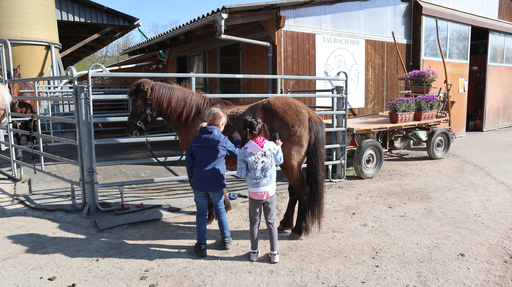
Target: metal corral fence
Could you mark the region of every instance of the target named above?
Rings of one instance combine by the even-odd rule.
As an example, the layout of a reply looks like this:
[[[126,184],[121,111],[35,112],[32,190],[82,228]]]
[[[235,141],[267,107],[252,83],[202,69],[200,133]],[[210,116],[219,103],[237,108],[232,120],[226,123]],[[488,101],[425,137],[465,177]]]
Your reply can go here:
[[[325,164],[328,171],[328,181],[339,181],[345,179],[346,174],[347,140],[347,78],[296,76],[212,74],[155,73],[114,73],[99,64],[94,64],[89,68],[88,81],[83,83],[77,82],[77,74],[73,67],[68,68],[66,76],[24,79],[16,80],[37,83],[46,83],[36,85],[33,92],[37,94],[38,107],[45,106],[49,108],[40,110],[32,117],[38,120],[38,131],[26,131],[13,129],[11,125],[1,128],[7,131],[9,141],[0,141],[9,147],[9,156],[0,155],[1,158],[11,161],[12,174],[8,175],[17,181],[23,179],[23,167],[27,167],[67,183],[71,184],[71,199],[74,206],[90,213],[95,213],[98,209],[102,211],[114,210],[118,205],[106,207],[99,204],[99,190],[106,188],[118,188],[120,193],[120,205],[123,201],[123,190],[125,186],[155,184],[166,182],[189,180],[186,175],[134,180],[123,179],[119,181],[98,182],[98,167],[113,167],[123,165],[140,165],[161,162],[176,162],[183,156],[142,158],[123,160],[110,160],[96,161],[96,146],[116,144],[118,149],[122,149],[124,144],[147,141],[144,136],[136,138],[125,136],[97,138],[96,133],[111,129],[113,135],[118,128],[123,135],[131,105],[126,96],[129,86],[100,85],[92,85],[97,78],[190,78],[193,91],[196,78],[208,78],[264,79],[275,81],[277,91],[281,91],[281,80],[289,80],[328,81],[333,85],[333,89],[290,91],[285,94],[209,94],[210,97],[225,98],[266,98],[276,96],[330,98],[331,106],[311,106],[320,115],[326,115],[331,118],[326,121],[326,131],[330,136],[326,146],[328,158]],[[45,151],[44,146],[69,145],[76,147],[76,153],[69,158]],[[76,167],[72,170],[66,168],[66,175],[46,170],[45,163],[47,159]],[[37,139],[35,144],[18,145],[13,142],[13,132],[33,136]],[[168,132],[149,136],[152,142],[178,140],[175,133]],[[16,150],[21,150],[39,156],[39,162],[33,159],[31,163],[16,158]],[[80,188],[82,202],[78,203],[75,197],[75,187]],[[8,113],[10,123],[14,117],[28,117],[22,114]],[[231,176],[237,172],[231,171],[226,174]],[[92,69],[99,66],[99,70]],[[107,107],[101,103],[108,103]]]

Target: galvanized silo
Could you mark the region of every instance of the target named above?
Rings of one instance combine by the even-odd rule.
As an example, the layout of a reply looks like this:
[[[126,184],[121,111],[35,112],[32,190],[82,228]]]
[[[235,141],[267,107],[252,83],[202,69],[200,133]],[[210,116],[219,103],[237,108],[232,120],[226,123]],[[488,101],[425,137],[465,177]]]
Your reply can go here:
[[[9,65],[7,45],[10,43],[12,55],[12,69],[20,65],[23,78],[38,77],[51,73],[48,69],[52,62],[52,56],[56,55],[60,47],[55,5],[54,0],[0,0],[0,40],[4,47],[5,54],[7,58],[7,67]]]

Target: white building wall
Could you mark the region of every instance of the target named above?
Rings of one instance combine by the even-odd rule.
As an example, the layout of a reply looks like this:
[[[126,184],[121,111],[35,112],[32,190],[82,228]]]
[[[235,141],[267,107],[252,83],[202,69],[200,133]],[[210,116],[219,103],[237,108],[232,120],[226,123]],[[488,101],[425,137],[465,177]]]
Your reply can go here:
[[[321,34],[345,35],[353,37],[366,39],[385,40],[392,39],[392,30],[400,43],[411,39],[410,23],[411,15],[410,3],[404,2],[400,0],[374,0],[372,1],[346,2],[334,4],[318,4],[301,7],[283,7],[281,11],[282,15],[286,16],[286,23],[285,30],[298,31],[317,33],[321,30]]]

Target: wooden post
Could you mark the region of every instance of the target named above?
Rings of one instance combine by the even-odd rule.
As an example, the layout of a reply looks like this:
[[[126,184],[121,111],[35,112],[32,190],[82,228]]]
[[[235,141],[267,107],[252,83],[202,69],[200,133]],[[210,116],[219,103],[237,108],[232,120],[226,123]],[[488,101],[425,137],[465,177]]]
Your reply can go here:
[[[449,124],[450,128],[452,126],[451,107],[451,98],[449,92],[450,90],[448,85],[449,85],[447,69],[445,60],[440,41],[439,32],[438,21],[436,18],[436,28],[437,38],[438,44],[442,59],[445,75],[445,80],[447,95],[448,112],[449,120]]]

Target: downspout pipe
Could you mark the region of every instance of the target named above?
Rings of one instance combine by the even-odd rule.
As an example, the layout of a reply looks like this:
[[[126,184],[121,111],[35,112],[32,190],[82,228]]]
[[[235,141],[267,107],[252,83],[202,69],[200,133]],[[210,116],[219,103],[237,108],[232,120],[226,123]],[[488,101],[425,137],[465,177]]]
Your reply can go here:
[[[138,27],[138,31],[146,38],[147,41],[149,38],[143,31],[140,27]],[[164,53],[160,50],[158,52],[159,56],[161,56],[165,62],[166,58],[166,57]]]
[[[218,23],[218,30],[215,38],[222,40],[229,40],[246,43],[255,45],[264,46],[268,47],[268,75],[272,75],[272,58],[273,54],[272,47],[271,43],[250,39],[234,36],[224,35],[225,25],[225,21],[228,17],[228,13],[222,13],[217,17]],[[270,95],[273,91],[272,84],[272,79],[268,79],[268,92]]]

